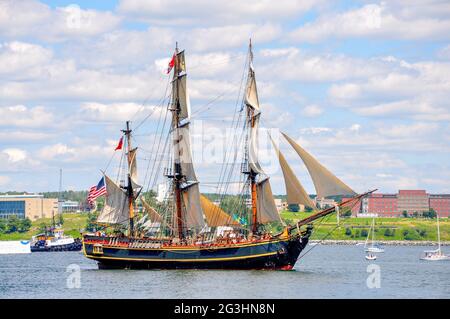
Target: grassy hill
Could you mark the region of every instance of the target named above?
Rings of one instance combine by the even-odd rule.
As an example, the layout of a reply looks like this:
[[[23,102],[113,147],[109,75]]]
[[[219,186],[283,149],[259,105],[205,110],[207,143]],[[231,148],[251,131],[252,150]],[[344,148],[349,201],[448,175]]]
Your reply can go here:
[[[63,214],[64,222],[63,228],[66,235],[70,235],[74,237],[80,237],[80,230],[84,229],[86,225],[87,218],[87,214],[78,214],[66,213],[68,214]],[[22,233],[0,234],[0,240],[28,240],[39,232],[40,224],[44,223],[47,225],[51,225],[51,218],[43,218],[32,222],[32,226],[28,232]]]
[[[436,219],[408,218],[375,218],[375,238],[378,240],[425,240],[437,241],[437,232]],[[372,222],[372,218],[342,218],[341,216],[339,227],[336,229],[337,223],[336,215],[332,215],[316,223],[312,239],[321,239],[333,231],[326,239],[345,240],[364,240],[367,236],[362,236],[363,230],[368,231]],[[450,241],[450,222],[449,218],[440,218],[441,241]],[[283,219],[293,223],[297,220],[304,218],[311,214],[305,213],[294,213],[285,211],[281,213]],[[351,231],[351,235],[346,235],[347,228]],[[390,236],[385,235],[388,228]]]
[[[428,240],[435,241],[437,238],[436,220],[412,218],[375,218],[375,226],[376,232],[374,237],[378,240]],[[312,239],[322,239],[327,235],[327,239],[343,240],[347,239],[352,240],[363,240],[367,237],[362,235],[363,230],[368,231],[372,222],[372,218],[341,218],[339,227],[336,228],[337,223],[335,214],[316,222],[313,234]],[[76,214],[68,213],[63,215],[64,219],[64,223],[63,227],[66,234],[76,237],[80,237],[80,230],[85,228],[87,220],[87,214]],[[38,234],[41,223],[48,225],[52,224],[50,218],[34,221],[30,230],[25,233],[0,234],[0,240],[15,240],[30,239],[32,235]],[[450,241],[450,220],[447,218],[440,218],[441,241]],[[311,215],[308,213],[296,213],[285,211],[280,214],[287,222],[292,224],[296,221]],[[390,236],[386,236],[386,229],[389,229]],[[350,229],[351,235],[346,234]],[[405,235],[405,231],[409,232]]]

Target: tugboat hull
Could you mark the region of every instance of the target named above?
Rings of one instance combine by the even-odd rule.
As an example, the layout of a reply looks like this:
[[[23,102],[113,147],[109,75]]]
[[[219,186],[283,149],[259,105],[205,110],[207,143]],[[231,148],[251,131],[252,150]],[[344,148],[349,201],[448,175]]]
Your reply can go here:
[[[228,246],[194,247],[131,248],[125,246],[125,242],[122,242],[123,248],[116,245],[109,245],[107,239],[99,237],[84,238],[83,245],[83,251],[86,257],[97,261],[100,269],[118,268],[135,269],[272,269],[289,270],[293,268],[300,253],[308,243],[308,236],[301,238],[297,236],[283,240],[270,240],[254,243],[234,244]],[[145,245],[144,240],[137,244]]]

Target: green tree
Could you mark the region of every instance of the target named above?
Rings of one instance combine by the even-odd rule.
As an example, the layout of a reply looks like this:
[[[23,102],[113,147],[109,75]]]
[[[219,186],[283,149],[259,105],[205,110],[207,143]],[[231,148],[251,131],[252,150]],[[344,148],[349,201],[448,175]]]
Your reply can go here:
[[[351,236],[352,235],[352,231],[351,228],[347,227],[345,230],[345,235],[347,236]]]
[[[288,210],[291,212],[299,212],[299,205],[297,204],[289,204],[288,206]],[[307,212],[311,211],[311,208],[309,207],[305,207],[305,211]]]
[[[21,223],[19,219],[16,215],[10,215],[7,221],[5,233],[13,233],[18,231]]]
[[[369,232],[365,229],[364,228],[361,232],[361,236],[363,237],[367,237],[368,233]]]
[[[18,226],[18,232],[22,233],[26,232],[31,228],[32,224],[31,220],[28,218],[24,218],[26,219],[21,219]]]
[[[403,217],[408,218],[408,214],[406,210],[405,209],[402,213]]]
[[[4,219],[0,219],[0,234],[3,233],[5,233],[7,225],[6,226],[6,221]]]
[[[87,216],[86,231],[90,231],[90,232],[102,230],[105,228],[101,226],[96,223],[97,217],[98,217],[98,213],[94,212],[89,212]]]
[[[58,214],[57,222],[59,225],[63,225],[64,224],[64,220],[62,212],[61,214]]]

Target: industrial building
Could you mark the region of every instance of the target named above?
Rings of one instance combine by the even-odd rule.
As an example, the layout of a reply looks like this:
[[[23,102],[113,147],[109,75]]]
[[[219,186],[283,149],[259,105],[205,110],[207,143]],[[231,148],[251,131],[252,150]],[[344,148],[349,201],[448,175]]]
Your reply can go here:
[[[28,218],[33,221],[40,218],[50,218],[58,213],[58,199],[54,198],[44,198],[44,196],[39,194],[24,194],[22,195],[0,195],[0,219],[6,219],[13,215],[17,216],[19,218]]]

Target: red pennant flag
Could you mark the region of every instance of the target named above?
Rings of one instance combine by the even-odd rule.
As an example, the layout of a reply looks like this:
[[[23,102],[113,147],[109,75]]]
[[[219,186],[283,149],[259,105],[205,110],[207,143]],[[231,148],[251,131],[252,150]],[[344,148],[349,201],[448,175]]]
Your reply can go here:
[[[171,71],[175,64],[175,59],[176,55],[174,54],[168,65],[167,73],[168,75]]]
[[[115,149],[116,152],[116,150],[120,150],[122,149],[123,141],[123,137],[121,137],[117,146]]]

